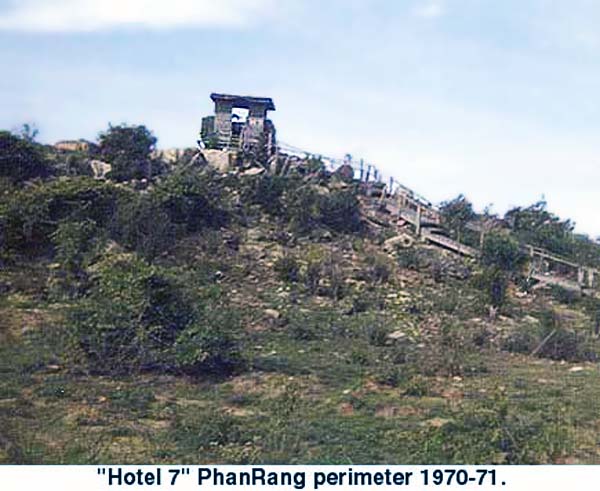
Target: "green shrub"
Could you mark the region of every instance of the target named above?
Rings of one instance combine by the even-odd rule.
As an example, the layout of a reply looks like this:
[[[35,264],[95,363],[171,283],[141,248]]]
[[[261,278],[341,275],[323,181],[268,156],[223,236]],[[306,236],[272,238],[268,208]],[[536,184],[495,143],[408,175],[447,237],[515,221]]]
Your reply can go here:
[[[74,350],[81,353],[91,370],[106,373],[119,373],[143,370],[159,369],[165,371],[181,370],[186,372],[211,371],[226,373],[240,364],[241,359],[234,334],[238,324],[229,311],[217,306],[213,308],[183,285],[170,273],[129,255],[111,258],[98,265],[89,295],[72,308],[69,314],[69,324],[72,328],[71,339]]]
[[[238,334],[240,330],[240,320],[237,314],[225,305],[214,300],[204,307],[198,316],[197,320],[180,333],[175,344],[175,365],[190,373],[201,372],[208,372],[220,375],[225,375],[245,367],[246,363],[242,354]]]
[[[346,293],[346,287],[342,269],[340,266],[341,258],[335,254],[331,254],[327,261],[323,265],[322,269],[323,273],[323,277],[328,281],[323,293],[335,300],[340,300]]]
[[[284,208],[286,218],[292,229],[303,234],[317,227],[320,222],[320,214],[319,205],[321,198],[319,193],[315,186],[305,185],[287,191],[284,197]]]
[[[117,181],[124,181],[135,179],[150,178],[152,174],[150,154],[154,150],[157,140],[155,136],[144,125],[131,126],[123,125],[109,126],[108,130],[99,134],[99,148],[102,159],[110,163],[112,168],[109,174],[110,178]]]
[[[415,356],[415,363],[424,375],[459,376],[470,375],[488,371],[479,347],[475,341],[475,332],[459,324],[444,321],[440,328],[440,332],[432,338],[426,350],[420,350]]]
[[[297,260],[292,256],[287,254],[280,258],[275,261],[274,268],[278,276],[281,281],[290,282],[295,282],[299,281],[300,277],[300,266]]]
[[[555,253],[571,256],[574,244],[573,237],[574,222],[567,220],[563,220],[547,210],[547,202],[541,201],[527,207],[517,207],[510,210],[505,214],[505,221],[508,222],[513,234],[523,243],[535,245],[549,250]],[[596,250],[596,258],[598,254],[598,250]]]
[[[404,395],[408,396],[417,397],[423,397],[429,395],[431,391],[430,383],[426,377],[417,374],[409,378],[406,382],[403,387],[404,391],[403,390]]]
[[[369,324],[365,326],[365,333],[368,341],[370,345],[382,347],[386,345],[388,338],[389,330],[387,325],[376,320],[374,322]]]
[[[236,443],[243,437],[243,429],[238,419],[224,412],[222,408],[199,409],[195,408],[191,410],[182,410],[177,413],[174,424],[173,437],[178,446],[188,453],[196,454],[199,450],[208,451],[213,449],[217,450],[226,445]]]
[[[45,183],[37,183],[19,191],[6,196],[0,196],[0,220],[4,225],[4,235],[5,247],[10,250],[17,250],[22,253],[27,251],[37,254],[51,251],[51,236],[60,223],[67,221],[78,222],[93,221],[101,228],[111,221],[117,205],[118,197],[127,193],[111,184],[96,181],[86,177],[66,178]]]
[[[431,427],[421,430],[415,440],[419,445],[414,447],[416,460],[434,463],[479,464],[489,463],[502,464],[533,464],[552,463],[572,451],[573,436],[566,428],[561,416],[543,411],[535,412],[525,411],[511,403],[502,391],[497,391],[495,395],[474,406],[462,405],[453,412],[450,418],[439,427]]]
[[[70,295],[76,294],[86,284],[88,275],[86,270],[98,256],[105,242],[103,233],[99,231],[96,223],[90,220],[61,222],[51,236],[55,251],[55,259],[61,267],[57,272],[58,286],[60,290]]]
[[[351,233],[359,231],[361,227],[361,223],[358,199],[353,191],[343,190],[335,190],[326,195],[320,197],[319,209],[320,221],[326,226],[335,231],[345,233]]]
[[[296,182],[293,178],[266,174],[257,176],[248,178],[241,183],[241,199],[244,204],[259,205],[262,210],[271,215],[278,216],[284,213],[282,198],[285,191],[295,186]]]
[[[538,325],[530,326],[526,329],[516,329],[507,336],[503,343],[503,349],[512,352],[527,354],[534,354],[538,357],[574,362],[591,361],[597,361],[600,356],[600,346],[597,340],[583,333],[568,329],[562,326],[560,320],[552,310],[546,310],[541,313],[541,319]]]
[[[418,271],[421,265],[419,255],[416,249],[411,247],[412,248],[397,248],[396,253],[397,260],[398,264],[401,268],[413,270]]]
[[[550,289],[550,293],[554,299],[563,304],[568,305],[573,305],[579,301],[582,296],[580,292],[575,290],[564,288],[560,286],[556,285],[552,285]]]
[[[49,164],[42,150],[41,145],[35,143],[29,139],[14,135],[7,131],[0,131],[0,178],[5,178],[14,183],[18,183],[38,177],[42,178],[50,175],[51,171]]]
[[[474,219],[476,215],[470,202],[461,194],[457,198],[442,203],[440,207],[440,212],[442,219],[442,224],[450,230],[453,237],[460,242],[467,231],[466,225],[470,221]]]
[[[287,191],[283,201],[286,217],[292,228],[301,233],[307,232],[320,226],[324,226],[336,232],[345,233],[359,232],[361,225],[360,212],[358,200],[354,191],[344,190],[333,190],[325,192],[324,190],[312,185],[304,185]]]
[[[304,271],[303,275],[303,280],[304,284],[310,293],[316,293],[318,289],[320,281],[323,271],[323,265],[321,260],[315,259],[309,259]]]
[[[152,199],[173,224],[184,229],[190,233],[201,231],[207,227],[217,228],[225,225],[229,219],[229,213],[226,209],[225,197],[227,193],[224,185],[218,177],[209,171],[202,172],[192,168],[184,168],[171,174],[159,182],[151,192]]]
[[[483,245],[481,261],[484,266],[495,268],[508,273],[519,273],[526,261],[526,256],[521,250],[518,242],[508,235],[499,233],[490,233],[486,235]]]
[[[181,228],[172,223],[168,214],[160,205],[153,196],[145,194],[128,196],[124,199],[119,200],[119,204],[109,228],[111,238],[131,250],[135,251],[145,258],[150,260],[165,252],[174,245],[175,239],[181,236]]]
[[[367,263],[369,267],[369,276],[371,280],[376,283],[385,283],[389,281],[393,271],[389,258],[385,254],[375,254],[367,256]]]

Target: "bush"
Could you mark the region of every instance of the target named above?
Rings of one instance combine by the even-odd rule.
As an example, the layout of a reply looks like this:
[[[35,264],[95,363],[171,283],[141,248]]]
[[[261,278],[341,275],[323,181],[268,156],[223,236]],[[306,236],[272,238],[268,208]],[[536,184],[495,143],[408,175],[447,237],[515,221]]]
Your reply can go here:
[[[485,238],[483,245],[481,261],[484,266],[495,268],[508,273],[519,273],[526,261],[526,256],[521,250],[517,241],[507,235],[498,233],[490,233]]]
[[[86,270],[98,255],[104,243],[103,233],[99,232],[96,222],[89,220],[75,222],[67,221],[61,222],[51,236],[55,251],[55,258],[61,267],[58,273],[58,288],[69,295],[77,294],[87,281],[87,274]]]
[[[572,451],[573,437],[565,427],[562,415],[528,411],[520,408],[511,403],[503,392],[499,391],[475,407],[461,406],[454,411],[451,418],[439,428],[432,427],[422,430],[415,440],[419,444],[415,448],[415,456],[418,461],[465,464],[531,464],[552,463]]]
[[[282,201],[282,197],[286,189],[289,189],[294,186],[295,182],[291,177],[276,176],[265,174],[248,178],[242,182],[241,198],[244,204],[259,205],[263,211],[273,216],[281,215],[284,211]]]
[[[443,202],[440,207],[440,211],[442,219],[442,224],[450,230],[453,237],[460,242],[467,230],[466,226],[469,221],[473,220],[476,216],[471,203],[461,194],[456,198],[450,201]]]
[[[198,319],[182,332],[175,343],[175,359],[176,365],[188,373],[207,372],[219,375],[226,375],[244,367],[245,363],[236,334],[240,329],[240,321],[236,313],[226,306],[213,300],[205,305],[198,315]]]
[[[281,281],[290,282],[295,282],[299,281],[300,275],[300,267],[298,261],[292,256],[286,254],[282,257],[275,261],[274,268],[278,276]]]
[[[49,252],[52,235],[60,224],[66,221],[79,222],[92,221],[100,228],[104,226],[111,220],[116,208],[118,197],[126,193],[113,185],[96,181],[85,177],[59,179],[45,183],[37,183],[19,191],[0,198],[0,220],[4,225],[4,240],[6,248],[21,252],[30,251],[35,254]]]
[[[331,254],[328,259],[328,260],[322,263],[322,269],[323,277],[328,282],[322,293],[335,300],[340,300],[346,293],[346,287],[342,269],[340,266],[341,258],[335,254]]]
[[[572,362],[597,361],[600,353],[600,348],[597,341],[582,333],[567,329],[560,325],[560,321],[553,311],[544,311],[541,315],[541,321],[539,325],[524,329],[515,330],[503,341],[503,348],[508,351],[526,354],[534,354],[538,357],[556,360],[563,360]]]
[[[398,248],[396,253],[398,264],[401,268],[413,270],[418,271],[421,265],[419,255],[416,249],[412,248],[402,249]]]
[[[119,205],[109,228],[111,237],[119,243],[131,250],[135,251],[145,258],[151,260],[168,250],[174,243],[174,239],[181,235],[180,232],[181,228],[175,226],[171,221],[169,216],[152,195],[132,195],[119,200]]]
[[[29,139],[17,136],[7,131],[0,131],[0,178],[6,178],[15,184],[38,177],[42,178],[47,177],[50,173],[50,166],[42,150],[41,145],[35,143]]]
[[[317,227],[320,221],[319,204],[321,198],[315,186],[305,185],[294,189],[289,190],[284,197],[284,208],[286,218],[292,229],[301,233],[307,232]]]
[[[561,220],[555,215],[547,210],[547,204],[544,200],[524,208],[519,207],[511,209],[506,213],[504,218],[509,224],[513,232],[518,238],[522,242],[544,248],[558,254],[570,255],[574,243],[572,234],[574,227],[574,223],[569,220]]]
[[[416,357],[416,363],[422,373],[427,375],[460,376],[484,372],[487,370],[475,339],[476,333],[458,324],[446,322],[442,323],[439,334],[434,337],[426,350],[420,350]]]
[[[305,285],[309,292],[313,294],[317,292],[322,274],[323,270],[323,265],[321,260],[317,259],[309,259],[305,268],[303,275],[303,281]]]
[[[508,278],[505,272],[496,268],[490,268],[484,272],[484,280],[489,298],[489,302],[493,306],[498,308],[505,304],[507,294],[508,284]]]
[[[175,416],[172,437],[177,445],[177,449],[182,449],[185,455],[202,453],[203,456],[215,452],[220,454],[226,448],[239,442],[245,435],[244,429],[239,419],[229,414],[219,407],[212,407],[208,409],[191,408],[178,410]]]
[[[567,289],[557,285],[551,285],[550,292],[553,298],[557,301],[566,305],[572,305],[578,302],[582,297],[581,292],[571,289]]]
[[[319,207],[320,221],[326,226],[335,231],[345,233],[350,233],[359,231],[361,227],[361,223],[359,205],[355,192],[343,190],[331,191],[329,195],[321,196]]]
[[[226,373],[240,365],[241,360],[233,332],[238,327],[228,310],[212,307],[209,302],[200,298],[178,282],[174,275],[129,255],[122,255],[105,261],[98,266],[94,276],[90,294],[71,309],[68,318],[71,329],[71,341],[76,351],[81,353],[91,370],[103,373],[126,373],[134,371],[158,369],[162,371],[172,371],[176,370],[188,372],[211,371]]]
[[[143,125],[133,126],[122,125],[114,126],[110,125],[108,130],[99,135],[99,148],[102,159],[110,163],[112,168],[108,175],[112,179],[118,181],[124,181],[135,179],[149,178],[152,176],[150,154],[154,150],[157,138]]]
[[[369,266],[369,276],[372,281],[376,283],[384,283],[388,282],[393,272],[389,259],[385,254],[376,254],[367,256],[367,263]]]
[[[229,215],[225,208],[224,197],[226,191],[220,180],[210,173],[187,168],[173,173],[158,183],[151,193],[155,203],[168,215],[169,219],[174,225],[183,227],[187,232],[192,233],[200,231],[207,227],[215,228],[225,225],[229,219]]]
[[[288,191],[284,198],[285,216],[293,228],[299,232],[307,232],[320,226],[324,226],[336,232],[345,233],[350,233],[359,231],[361,227],[359,204],[354,192],[345,190],[333,190],[326,193],[311,185],[304,185]]]
[[[375,321],[375,322],[370,324],[365,327],[365,333],[369,344],[373,346],[381,347],[386,345],[388,341],[389,328],[386,324]]]

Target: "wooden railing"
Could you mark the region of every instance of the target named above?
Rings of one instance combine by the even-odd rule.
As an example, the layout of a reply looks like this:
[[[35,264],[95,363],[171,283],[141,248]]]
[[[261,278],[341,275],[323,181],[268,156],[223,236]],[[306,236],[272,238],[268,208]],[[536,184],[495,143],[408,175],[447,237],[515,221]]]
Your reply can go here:
[[[334,172],[343,165],[349,165],[354,171],[355,179],[367,185],[367,197],[372,194],[368,185],[376,185],[378,196],[372,206],[379,206],[392,216],[399,218],[412,225],[417,235],[430,242],[463,255],[471,257],[479,257],[480,251],[448,237],[431,231],[431,227],[440,227],[442,223],[440,212],[431,202],[421,195],[399,182],[393,177],[384,175],[376,166],[361,159],[357,160],[348,155],[343,159],[332,158],[280,143],[279,147],[282,152],[287,152],[299,156],[319,156],[329,171]],[[552,284],[568,288],[600,288],[600,271],[594,268],[587,267],[535,246],[524,244],[523,249],[534,259],[539,259],[571,268],[577,275],[577,281],[570,279],[565,275],[546,272],[534,271],[530,276],[541,284]],[[472,221],[466,227],[483,235],[486,231],[484,227]]]

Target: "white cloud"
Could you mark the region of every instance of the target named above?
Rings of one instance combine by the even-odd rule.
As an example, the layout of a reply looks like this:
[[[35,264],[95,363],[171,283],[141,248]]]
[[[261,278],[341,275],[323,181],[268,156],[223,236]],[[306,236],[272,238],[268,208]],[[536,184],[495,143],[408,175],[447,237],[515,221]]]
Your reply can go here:
[[[10,8],[0,11],[0,30],[11,30],[37,32],[81,32],[117,28],[140,28],[163,29],[192,26],[209,27],[233,27],[242,26],[268,14],[274,4],[274,0],[21,0]]]
[[[438,1],[429,1],[431,2],[426,2],[421,5],[417,6],[414,11],[414,14],[419,17],[430,18],[435,18],[444,15],[445,9],[442,3]]]

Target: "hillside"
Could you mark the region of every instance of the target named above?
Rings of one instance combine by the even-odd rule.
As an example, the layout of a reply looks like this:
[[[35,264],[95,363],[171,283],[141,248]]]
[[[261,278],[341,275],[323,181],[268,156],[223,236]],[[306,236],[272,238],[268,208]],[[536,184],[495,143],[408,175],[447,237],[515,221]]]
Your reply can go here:
[[[571,236],[569,221],[560,220],[539,204],[514,210],[505,217],[476,215],[462,196],[437,208],[408,193],[395,194],[377,181],[362,180],[346,169],[328,170],[320,158],[279,155],[268,164],[261,154],[212,150],[151,155],[148,147],[110,140],[110,129],[96,146],[45,147],[23,137],[0,133],[0,262],[0,463],[9,463],[413,463],[600,463],[596,439],[600,393],[597,365],[600,355],[600,301],[594,272],[600,264],[600,247],[588,238]],[[111,164],[98,177],[99,161]]]

